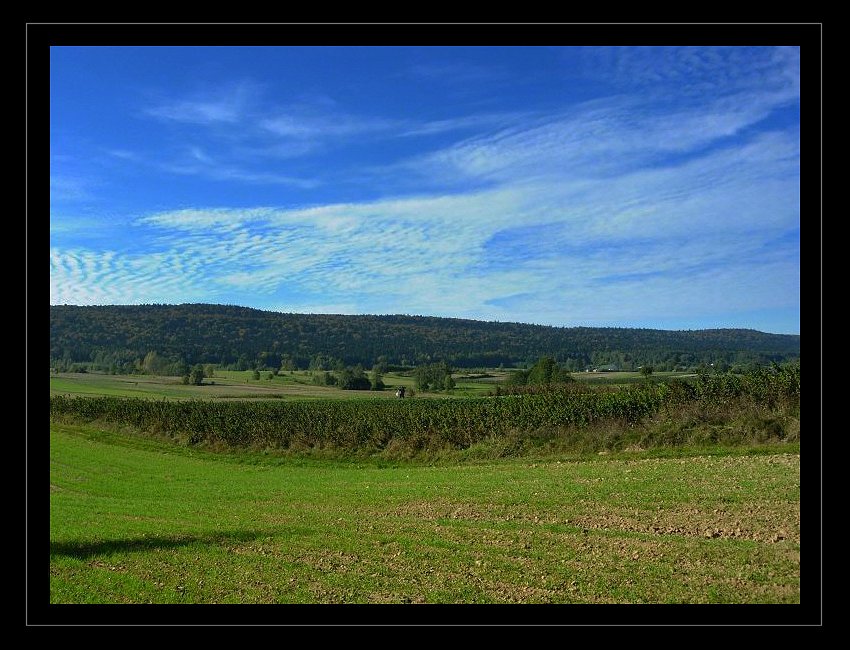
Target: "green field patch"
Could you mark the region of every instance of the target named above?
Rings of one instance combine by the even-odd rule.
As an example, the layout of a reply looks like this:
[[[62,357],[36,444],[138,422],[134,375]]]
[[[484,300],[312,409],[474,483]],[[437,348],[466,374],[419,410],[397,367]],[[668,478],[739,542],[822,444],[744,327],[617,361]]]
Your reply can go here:
[[[255,399],[285,399],[302,400],[335,398],[340,399],[395,399],[395,389],[401,385],[408,389],[415,388],[415,381],[412,377],[388,373],[383,377],[387,388],[383,391],[363,390],[344,390],[329,386],[319,386],[313,383],[312,374],[306,371],[282,372],[268,380],[269,371],[262,371],[259,379],[254,379],[252,371],[233,371],[219,370],[211,377],[205,378],[202,386],[184,385],[180,377],[161,377],[146,375],[113,375],[93,373],[72,373],[50,374],[50,396],[109,396],[177,400],[201,399],[210,400]],[[437,393],[423,392],[415,393],[417,399],[461,397],[487,394],[491,387],[474,383],[463,383],[454,391]]]
[[[367,462],[324,462],[243,452],[218,454],[94,427],[53,424],[50,435],[50,601],[58,603],[799,603],[799,454],[750,454],[634,459],[615,455],[585,459],[503,459],[492,463],[380,466]],[[737,521],[743,534],[731,534]]]

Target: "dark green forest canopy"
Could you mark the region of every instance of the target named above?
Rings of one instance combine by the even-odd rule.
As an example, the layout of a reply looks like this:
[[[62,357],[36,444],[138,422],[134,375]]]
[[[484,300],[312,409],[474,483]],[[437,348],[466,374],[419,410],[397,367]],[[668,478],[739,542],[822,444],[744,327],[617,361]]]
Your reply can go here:
[[[541,356],[550,355],[571,371],[612,363],[622,370],[636,369],[642,364],[653,364],[656,370],[690,368],[703,364],[761,364],[799,359],[800,335],[771,334],[742,329],[719,329],[674,331],[626,328],[559,327],[406,315],[347,315],[278,313],[227,305],[183,304],[175,305],[91,306],[50,306],[51,361],[89,362],[106,359],[118,365],[140,359],[152,351],[164,358],[189,363],[235,364],[241,360],[251,366],[278,367],[287,360],[299,368],[308,368],[311,358],[318,354],[334,357],[348,364],[370,367],[379,362],[411,366],[444,359],[455,367],[489,367],[534,364]]]

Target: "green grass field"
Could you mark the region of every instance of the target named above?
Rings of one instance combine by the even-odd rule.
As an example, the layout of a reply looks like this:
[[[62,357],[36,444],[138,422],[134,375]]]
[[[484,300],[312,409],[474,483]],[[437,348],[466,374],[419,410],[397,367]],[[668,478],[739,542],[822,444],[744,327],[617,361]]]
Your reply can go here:
[[[331,397],[353,399],[395,399],[394,390],[399,386],[416,389],[413,376],[397,373],[387,373],[383,379],[387,387],[384,391],[348,391],[313,384],[311,375],[306,371],[283,372],[269,380],[267,371],[262,372],[259,380],[253,379],[253,371],[216,371],[214,376],[205,380],[203,386],[183,385],[180,377],[140,375],[114,375],[91,373],[63,373],[50,375],[50,395],[73,395],[138,397],[159,399],[307,399]],[[507,378],[508,371],[491,370],[485,373],[492,376],[480,378],[480,373],[458,371],[453,375],[458,386],[452,391],[435,393],[415,392],[415,398],[473,397],[486,395]],[[611,372],[607,373],[572,373],[578,381],[601,384],[631,383],[645,380],[639,372]],[[654,378],[693,376],[685,373],[655,373]]]
[[[205,379],[203,386],[183,385],[180,377],[137,375],[112,375],[92,373],[72,373],[50,374],[50,395],[117,396],[162,399],[307,399],[331,397],[353,399],[395,399],[395,389],[399,386],[416,389],[414,377],[389,372],[383,377],[387,388],[382,391],[353,391],[314,385],[307,370],[283,373],[268,380],[268,372],[262,372],[260,380],[254,380],[252,371],[216,371],[215,376]],[[457,388],[449,393],[434,393],[416,392],[416,398],[440,398],[485,395],[494,388],[494,384],[478,380],[465,381],[460,378]]]
[[[444,460],[440,465],[318,461],[246,453],[213,453],[91,427],[52,424],[50,428],[50,603],[800,603],[800,444],[685,454],[683,450],[584,457],[517,458],[482,462]]]
[[[636,371],[609,371],[604,372],[575,372],[570,374],[575,380],[593,384],[625,384],[644,381],[648,379],[641,373]],[[650,380],[658,380],[678,378],[691,378],[696,376],[696,373],[682,372],[661,371],[652,373]]]

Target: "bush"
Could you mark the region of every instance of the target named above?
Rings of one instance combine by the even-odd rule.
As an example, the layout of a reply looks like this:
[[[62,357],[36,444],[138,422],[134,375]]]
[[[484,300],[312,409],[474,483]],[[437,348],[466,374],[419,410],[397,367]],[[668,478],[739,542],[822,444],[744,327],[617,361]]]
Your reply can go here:
[[[204,368],[199,363],[193,367],[191,374],[191,383],[195,385],[202,385],[205,374]]]
[[[444,388],[446,377],[451,375],[453,369],[445,362],[438,362],[425,365],[421,365],[416,367],[413,373],[416,383],[417,388],[424,391],[433,390],[438,391]]]
[[[335,376],[329,372],[325,371],[314,374],[312,378],[312,383],[316,385],[323,386],[331,386],[337,384],[337,380]]]
[[[382,373],[379,366],[376,366],[372,371],[370,380],[371,384],[371,390],[376,391],[380,391],[384,390],[386,386],[382,379]]]

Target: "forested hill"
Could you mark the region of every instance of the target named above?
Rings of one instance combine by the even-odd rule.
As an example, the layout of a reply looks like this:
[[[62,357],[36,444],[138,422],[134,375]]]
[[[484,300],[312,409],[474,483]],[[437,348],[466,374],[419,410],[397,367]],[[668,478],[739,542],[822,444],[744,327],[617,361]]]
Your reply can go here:
[[[243,307],[203,304],[106,306],[50,306],[51,361],[91,362],[121,370],[155,352],[161,359],[191,364],[212,363],[243,368],[261,365],[274,368],[286,363],[305,369],[320,355],[368,367],[381,360],[389,364],[411,365],[444,359],[457,367],[496,367],[532,362],[543,355],[553,356],[570,370],[580,370],[592,365],[615,364],[620,369],[632,369],[647,363],[660,370],[711,363],[738,365],[799,359],[800,337],[737,329],[674,331],[622,328],[568,328],[419,316],[295,314],[262,311]]]

